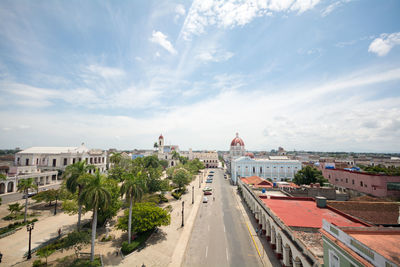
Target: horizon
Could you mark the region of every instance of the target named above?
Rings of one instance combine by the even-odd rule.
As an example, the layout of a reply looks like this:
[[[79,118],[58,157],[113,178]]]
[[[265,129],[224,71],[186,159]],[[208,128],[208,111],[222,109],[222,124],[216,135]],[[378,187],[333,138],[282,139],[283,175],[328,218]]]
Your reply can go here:
[[[0,128],[0,147],[77,146],[83,141],[91,148],[111,147],[116,149],[152,146],[161,132],[170,144],[177,144],[183,150],[226,150],[237,131],[243,139],[248,151],[269,151],[281,146],[288,150],[331,151],[346,151],[358,153],[400,153],[400,22],[399,18],[400,2],[395,0],[379,1],[332,0],[292,1],[268,0],[255,3],[246,1],[201,1],[89,2],[69,1],[51,2],[9,1],[0,2],[0,114],[3,124]]]

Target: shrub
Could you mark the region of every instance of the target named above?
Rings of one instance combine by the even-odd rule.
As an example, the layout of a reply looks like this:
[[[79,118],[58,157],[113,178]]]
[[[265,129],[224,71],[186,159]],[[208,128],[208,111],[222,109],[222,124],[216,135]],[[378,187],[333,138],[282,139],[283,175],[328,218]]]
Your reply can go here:
[[[45,266],[45,262],[43,262],[39,259],[38,259],[33,262],[32,267],[38,267]]]
[[[138,234],[136,238],[130,243],[129,245],[127,241],[124,241],[122,244],[121,252],[125,255],[126,255],[132,252],[136,249],[141,245],[145,243],[145,242],[150,236],[153,233],[154,229]]]
[[[160,194],[159,197],[160,200],[159,201],[160,203],[164,202],[168,202],[168,200],[164,195]]]
[[[182,193],[173,192],[171,193],[174,198],[178,200],[179,200],[182,194]]]
[[[101,263],[100,258],[96,257],[92,263],[90,260],[91,259],[78,259],[74,260],[74,262],[69,266],[72,267],[95,267],[102,266]]]

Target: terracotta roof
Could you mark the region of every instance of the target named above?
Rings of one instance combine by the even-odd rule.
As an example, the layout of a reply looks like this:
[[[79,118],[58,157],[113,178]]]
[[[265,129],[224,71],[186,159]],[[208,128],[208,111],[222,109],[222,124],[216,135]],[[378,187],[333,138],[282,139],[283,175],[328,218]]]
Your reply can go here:
[[[241,178],[242,181],[247,184],[251,184],[255,186],[255,187],[262,188],[268,188],[273,187],[273,184],[270,182],[257,176],[253,176],[249,177],[245,177]]]
[[[330,208],[320,208],[316,206],[316,202],[311,198],[287,197],[276,197],[272,196],[268,198],[260,196],[260,198],[286,225],[294,227],[322,228],[322,218],[338,226],[368,226],[365,223],[352,217]]]
[[[400,230],[394,228],[380,227],[354,228],[353,227],[349,228],[340,228],[350,236],[354,238],[362,243],[368,247],[394,263],[400,265]]]
[[[359,218],[372,224],[397,224],[399,213],[399,204],[392,202],[378,202],[356,201],[328,201],[328,205],[336,209],[355,217]]]

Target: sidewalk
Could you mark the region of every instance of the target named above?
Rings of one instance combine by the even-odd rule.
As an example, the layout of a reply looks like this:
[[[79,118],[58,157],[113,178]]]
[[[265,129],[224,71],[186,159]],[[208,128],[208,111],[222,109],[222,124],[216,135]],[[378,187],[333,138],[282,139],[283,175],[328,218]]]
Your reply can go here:
[[[242,200],[242,198],[238,195],[236,187],[232,187],[233,193],[234,194],[239,208],[247,225],[249,231],[249,235],[251,235],[253,243],[255,246],[259,256],[264,266],[270,267],[275,266],[280,266],[281,264],[276,258],[274,254],[268,244],[267,240],[261,236],[257,235],[255,229],[257,228],[257,224],[254,217],[251,213],[246,205]]]
[[[195,180],[192,181],[190,185],[186,186],[189,192],[182,196],[182,200],[174,201],[166,203],[163,206],[171,205],[173,209],[171,213],[171,225],[160,227],[158,233],[154,234],[147,242],[147,246],[140,250],[134,252],[121,261],[118,266],[142,266],[144,263],[146,267],[153,266],[172,266],[170,267],[180,266],[184,255],[198,209],[202,200],[202,190],[204,183],[204,181],[200,189],[199,187],[199,175],[197,175]],[[182,201],[184,201],[184,228],[181,227],[182,219]],[[194,204],[192,204],[192,186],[194,186]]]

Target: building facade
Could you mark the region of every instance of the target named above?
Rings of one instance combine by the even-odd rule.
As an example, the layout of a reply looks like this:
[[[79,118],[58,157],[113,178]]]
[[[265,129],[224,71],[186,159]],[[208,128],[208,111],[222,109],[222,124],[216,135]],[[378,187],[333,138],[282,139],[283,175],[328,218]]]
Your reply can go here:
[[[179,146],[175,145],[165,145],[163,135],[161,134],[158,139],[157,146],[157,153],[158,159],[162,160],[166,160],[168,163],[168,167],[172,167],[177,165],[179,163],[179,159],[174,157],[174,151],[178,153],[179,153]]]
[[[342,169],[326,169],[322,164],[321,169],[324,177],[333,185],[339,189],[353,190],[361,193],[368,194],[373,196],[380,197],[400,196],[400,176],[391,176],[376,174],[371,174],[355,171],[346,170]]]
[[[281,181],[292,180],[294,176],[301,168],[301,163],[297,160],[291,160],[284,156],[276,157],[271,156],[267,159],[255,159],[248,156],[244,156],[234,160],[231,163],[231,178],[233,183],[237,183],[238,178],[242,177],[246,177],[255,175],[260,177],[264,179],[269,179],[273,181]]]
[[[23,166],[34,166],[40,170],[44,171],[51,170],[57,170],[64,171],[66,167],[79,161],[85,161],[89,164],[91,164],[98,168],[101,173],[106,172],[107,158],[107,154],[105,151],[97,149],[88,149],[83,143],[78,147],[33,147],[16,153],[15,160],[15,168],[19,168]]]

